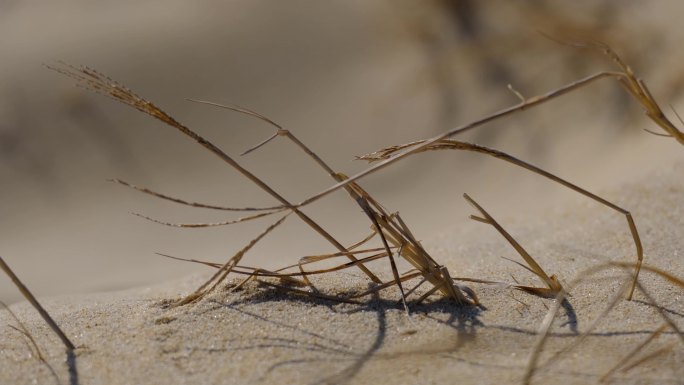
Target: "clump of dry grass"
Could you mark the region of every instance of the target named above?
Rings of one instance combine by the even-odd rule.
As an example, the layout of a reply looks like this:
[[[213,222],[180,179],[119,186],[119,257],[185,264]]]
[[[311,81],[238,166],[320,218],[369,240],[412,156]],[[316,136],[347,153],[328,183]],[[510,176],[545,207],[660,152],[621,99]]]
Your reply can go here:
[[[251,272],[249,278],[268,276],[289,277],[288,282],[313,287],[306,276],[325,273],[330,271],[305,272],[303,266],[313,261],[309,258],[296,265],[301,272],[294,273],[270,272],[238,265],[246,253],[259,241],[274,229],[283,223],[290,213],[295,214],[338,249],[340,255],[350,259],[350,263],[339,268],[356,267],[362,270],[371,280],[379,285],[368,293],[395,285],[399,287],[405,307],[408,312],[402,282],[417,276],[414,270],[400,275],[395,262],[393,248],[419,271],[421,276],[444,295],[462,304],[477,304],[477,299],[472,290],[464,286],[454,283],[447,269],[436,262],[417,241],[398,214],[391,214],[356,183],[347,183],[344,188],[372,222],[373,232],[382,240],[383,252],[358,260],[350,249],[342,245],[330,234],[300,210],[301,205],[295,205],[287,201],[270,186],[217,147],[186,126],[180,123],[156,106],[113,80],[87,67],[78,68],[67,65],[54,69],[76,79],[80,85],[113,98],[160,120],[195,140],[283,204],[269,208],[230,208],[234,211],[262,211],[257,214],[233,220],[217,223],[189,224],[173,224],[148,218],[162,224],[183,227],[205,227],[238,223],[288,211],[226,262],[212,278],[190,295],[178,301],[177,305],[192,303],[209,293],[233,271],[247,270]],[[348,177],[335,171],[290,132],[262,115],[240,107],[219,106],[263,120],[276,128],[276,132],[268,139],[248,151],[253,151],[279,136],[286,137],[308,155],[337,182],[344,182]],[[382,283],[364,264],[385,257],[389,259],[394,281]],[[148,189],[136,188],[141,191],[178,203],[192,206],[216,208],[215,206],[188,202],[161,194]],[[471,294],[470,300],[461,291]],[[318,260],[328,259],[319,256]],[[119,182],[129,186],[127,182]],[[296,277],[302,277],[299,282]]]
[[[603,78],[613,78],[619,81],[630,95],[642,106],[646,115],[666,133],[647,132],[657,135],[671,137],[684,145],[684,133],[671,122],[663,112],[643,81],[637,77],[629,66],[608,46],[600,42],[577,43],[565,43],[579,47],[597,49],[601,51],[620,68],[621,72],[605,71],[589,76],[547,93],[529,98],[523,96],[509,86],[520,99],[520,103],[459,127],[450,130],[431,138],[388,147],[356,158],[378,163],[374,166],[352,177],[351,180],[355,180],[408,156],[422,152],[438,150],[461,150],[477,152],[503,160],[543,176],[592,199],[624,215],[633,239],[637,256],[632,285],[628,295],[631,300],[636,285],[643,258],[643,249],[636,225],[630,212],[549,172],[500,151],[470,143],[448,139],[454,136],[495,120],[541,104]],[[338,184],[316,195],[305,202],[313,201],[334,191],[343,184]]]
[[[541,95],[526,98],[513,90],[520,99],[519,103],[431,138],[388,147],[358,158],[377,163],[352,177],[335,171],[291,132],[267,117],[243,107],[222,105],[204,101],[193,101],[227,109],[261,120],[275,128],[272,135],[243,154],[259,149],[278,137],[286,138],[317,164],[337,183],[297,204],[287,200],[269,185],[215,145],[150,102],[114,80],[88,67],[76,67],[64,64],[51,68],[76,80],[80,86],[115,99],[163,122],[194,140],[232,167],[279,202],[277,206],[233,208],[186,201],[118,180],[116,182],[162,199],[189,206],[228,211],[258,212],[241,218],[214,223],[171,223],[139,215],[146,219],[169,226],[186,227],[204,227],[234,224],[268,216],[279,215],[278,219],[222,265],[212,265],[219,269],[214,276],[190,295],[178,301],[177,305],[192,303],[202,298],[212,291],[232,273],[247,274],[245,281],[267,277],[279,278],[284,285],[277,286],[297,291],[292,286],[309,287],[309,291],[302,292],[320,294],[307,277],[354,267],[360,269],[376,286],[357,297],[395,286],[399,289],[404,306],[408,312],[407,297],[427,281],[433,286],[417,300],[420,302],[437,291],[460,304],[478,304],[478,299],[473,290],[455,282],[447,268],[433,259],[422,246],[398,214],[390,212],[358,184],[358,180],[411,155],[432,150],[460,150],[473,151],[498,158],[543,176],[592,199],[624,215],[634,242],[637,260],[628,297],[631,298],[637,284],[643,257],[643,250],[637,227],[629,211],[611,202],[549,172],[500,151],[449,138],[487,123],[536,106],[582,87],[599,79],[610,78],[617,79],[645,110],[647,116],[666,132],[662,135],[672,137],[684,145],[684,135],[664,114],[644,84],[610,47],[601,43],[591,42],[572,45],[600,50],[619,66],[620,71],[603,71],[576,81]],[[274,271],[269,271],[240,264],[246,253],[257,243],[285,221],[291,214],[295,214],[337,249],[336,253],[305,257],[296,264]],[[352,246],[345,246],[315,221],[302,212],[301,208],[318,200],[343,187],[369,219],[373,233],[368,237]],[[531,271],[542,279],[547,288],[517,287],[530,293],[546,296],[553,296],[563,292],[562,287],[555,276],[548,276],[530,255],[480,206],[466,194],[466,199],[482,214],[471,218],[492,225],[519,252]],[[394,279],[384,283],[366,266],[367,262],[387,258]],[[305,270],[309,264],[345,256],[350,261],[327,269]],[[403,258],[413,266],[411,270],[399,273],[394,256]],[[358,248],[377,237],[380,241],[381,247],[362,249]],[[420,282],[408,291],[404,290],[404,282],[415,278],[421,278]],[[353,300],[336,296],[324,295],[341,300]],[[357,256],[371,254],[361,258]]]
[[[666,330],[671,329],[684,345],[684,335],[668,314],[660,308],[638,279],[642,269],[662,278],[676,287],[684,288],[683,280],[663,270],[643,264],[643,250],[637,227],[629,211],[558,176],[501,151],[449,138],[484,124],[541,104],[603,78],[617,79],[643,108],[647,116],[665,132],[652,134],[673,138],[684,145],[684,133],[667,118],[646,86],[609,46],[601,43],[591,42],[572,45],[600,50],[618,66],[619,71],[606,71],[597,73],[538,96],[527,98],[510,88],[521,99],[518,104],[427,139],[388,147],[357,158],[378,163],[351,177],[336,171],[291,132],[265,116],[245,108],[202,101],[193,101],[245,114],[271,125],[275,130],[267,139],[245,151],[243,155],[262,148],[276,138],[284,137],[306,154],[334,180],[336,184],[295,204],[285,199],[273,188],[215,145],[175,119],[151,102],[144,99],[126,87],[92,69],[65,65],[50,68],[76,79],[79,85],[117,100],[153,117],[191,138],[242,174],[250,181],[271,195],[280,204],[267,207],[227,207],[188,201],[163,194],[116,179],[114,182],[161,199],[188,206],[226,211],[254,213],[243,217],[216,223],[169,223],[137,214],[143,218],[169,226],[188,227],[205,227],[235,224],[274,215],[279,217],[223,264],[166,256],[172,258],[208,265],[217,269],[216,273],[194,292],[175,302],[176,306],[190,304],[202,299],[222,284],[231,273],[247,276],[235,289],[252,280],[257,280],[267,286],[329,300],[355,302],[360,298],[390,287],[398,287],[407,314],[409,310],[407,298],[426,282],[432,285],[414,302],[419,303],[437,292],[461,305],[479,305],[478,297],[472,289],[456,281],[502,284],[479,278],[457,278],[428,254],[398,213],[389,211],[356,182],[360,179],[413,154],[437,150],[462,150],[480,153],[503,160],[538,174],[592,199],[625,216],[636,248],[636,262],[608,262],[591,268],[565,286],[555,275],[548,275],[532,256],[479,204],[467,194],[463,196],[479,213],[470,219],[493,226],[521,256],[526,265],[516,262],[538,277],[546,287],[537,287],[512,284],[508,285],[531,294],[556,300],[539,327],[537,341],[529,359],[523,382],[530,383],[537,371],[555,364],[564,356],[580,345],[625,295],[631,299],[636,289],[658,310],[663,324],[632,349],[601,377],[601,381],[606,381],[618,370],[626,372],[673,349],[674,345],[669,345],[639,357],[640,353]],[[569,345],[554,354],[546,362],[539,364],[542,351],[556,315],[574,287],[598,272],[615,267],[630,271],[621,288],[591,325]],[[287,220],[293,213],[338,250],[332,253],[302,257],[297,263],[272,271],[241,264],[244,257],[256,244]],[[301,208],[343,188],[368,217],[372,231],[366,238],[345,247],[320,225],[302,212]],[[375,285],[362,293],[346,296],[321,293],[307,277],[331,273],[350,268],[359,268]],[[66,347],[71,383],[78,383],[75,360],[75,346],[1,257],[0,266]],[[15,330],[26,336],[38,359],[48,367],[59,383],[59,378],[46,360],[33,336],[9,308],[0,302],[17,323]],[[365,264],[382,259],[389,261],[393,279],[384,283]],[[343,257],[350,261],[332,267],[307,270],[312,264]],[[414,267],[400,274],[396,262],[397,257],[403,258]],[[412,279],[420,279],[410,290],[404,290],[404,284]],[[379,247],[364,246],[376,237],[381,242]],[[280,279],[278,284],[265,278]]]

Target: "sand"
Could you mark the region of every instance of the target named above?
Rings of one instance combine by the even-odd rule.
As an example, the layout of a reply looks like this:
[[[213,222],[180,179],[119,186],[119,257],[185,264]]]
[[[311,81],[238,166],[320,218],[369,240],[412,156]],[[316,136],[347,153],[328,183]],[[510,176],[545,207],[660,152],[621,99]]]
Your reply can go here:
[[[63,346],[26,302],[10,306],[34,336],[62,383],[99,384],[258,384],[262,383],[301,384],[496,384],[521,383],[538,328],[553,301],[504,287],[472,284],[484,307],[461,307],[433,296],[433,302],[411,307],[410,320],[397,303],[398,293],[392,289],[359,304],[343,304],[285,293],[253,285],[235,293],[224,289],[194,305],[167,310],[165,303],[195,289],[208,275],[196,275],[162,285],[110,293],[42,299],[43,304],[78,347],[75,362],[78,377],[69,378]],[[572,204],[540,218],[517,221],[501,217],[501,222],[549,273],[555,273],[566,284],[587,268],[608,260],[634,261],[634,248],[623,216],[580,197]],[[532,383],[582,384],[599,382],[600,377],[662,324],[659,309],[680,327],[684,327],[684,304],[682,290],[645,271],[640,281],[660,306],[656,309],[641,292],[631,302],[621,301],[575,350],[537,372]],[[632,211],[643,238],[646,264],[662,268],[680,277],[684,276],[681,199],[684,193],[684,162],[659,174],[602,192],[603,196]],[[427,249],[455,275],[512,282],[511,274],[522,283],[537,283],[530,273],[499,257],[519,259],[513,250],[490,226],[473,222],[470,226],[423,241]],[[618,291],[626,273],[611,269],[571,289],[570,308],[560,312],[541,358],[542,364],[588,329]],[[616,384],[681,384],[684,380],[684,349],[676,334],[670,328],[640,353],[639,359],[664,348],[664,352],[627,371],[617,371],[609,380]],[[48,369],[32,355],[25,337],[4,325],[0,330],[0,384],[48,384],[58,382]],[[327,293],[364,289],[368,284],[356,272],[331,275],[315,281]],[[14,324],[5,311],[0,313],[0,325]]]

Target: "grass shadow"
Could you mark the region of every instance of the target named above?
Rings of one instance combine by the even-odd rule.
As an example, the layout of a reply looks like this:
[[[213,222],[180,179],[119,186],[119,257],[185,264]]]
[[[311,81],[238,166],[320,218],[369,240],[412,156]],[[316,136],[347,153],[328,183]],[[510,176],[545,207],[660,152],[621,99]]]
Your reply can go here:
[[[388,340],[388,317],[391,312],[404,313],[402,304],[394,299],[386,299],[375,293],[368,299],[350,308],[346,305],[339,307],[335,301],[301,295],[286,294],[276,288],[264,288],[226,303],[213,299],[208,299],[215,305],[204,312],[209,312],[224,309],[236,312],[280,328],[298,332],[305,336],[320,340],[320,343],[305,342],[294,339],[267,338],[260,342],[246,347],[228,348],[224,350],[239,350],[269,348],[281,348],[313,352],[325,352],[329,357],[296,357],[275,363],[268,367],[260,379],[266,381],[267,377],[282,367],[320,362],[345,361],[344,367],[331,374],[310,382],[317,385],[346,384],[353,380],[364,367],[374,359],[390,359],[407,354],[434,354],[454,352],[458,350],[464,345],[475,340],[478,327],[484,326],[478,318],[484,307],[458,306],[451,301],[444,299],[425,304],[411,306],[412,314],[419,314],[436,320],[456,330],[457,342],[435,351],[394,353],[379,353]],[[300,325],[280,320],[275,320],[242,308],[242,305],[254,305],[275,301],[281,301],[326,307],[335,313],[349,315],[359,313],[374,313],[375,324],[372,340],[368,346],[356,351],[355,347],[339,340],[305,328]],[[440,320],[436,314],[448,314],[447,320]],[[408,320],[409,326],[415,322]],[[408,330],[412,334],[417,330]]]

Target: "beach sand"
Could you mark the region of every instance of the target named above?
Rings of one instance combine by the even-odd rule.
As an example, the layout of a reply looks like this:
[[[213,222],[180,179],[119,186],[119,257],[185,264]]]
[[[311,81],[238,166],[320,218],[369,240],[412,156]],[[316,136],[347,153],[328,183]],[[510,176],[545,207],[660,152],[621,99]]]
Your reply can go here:
[[[410,319],[398,303],[398,290],[390,289],[359,304],[343,304],[278,291],[253,284],[240,291],[219,290],[197,304],[169,309],[164,304],[194,290],[210,273],[156,286],[109,293],[42,299],[45,306],[76,346],[77,381],[81,384],[431,384],[514,384],[522,381],[540,323],[554,302],[502,286],[468,284],[478,293],[483,307],[462,307],[434,296],[427,303],[412,306]],[[595,382],[663,323],[662,312],[680,328],[684,327],[683,290],[644,270],[641,283],[659,307],[638,291],[631,302],[621,300],[575,349],[546,365],[553,354],[578,341],[578,335],[590,328],[619,290],[629,273],[615,268],[590,277],[582,272],[605,261],[635,261],[635,248],[623,215],[580,197],[576,202],[540,218],[516,221],[491,213],[533,255],[549,274],[556,274],[566,286],[579,275],[589,279],[570,289],[569,305],[559,311],[532,383],[582,384]],[[684,276],[681,199],[684,195],[684,162],[675,167],[666,166],[662,172],[602,192],[602,196],[631,211],[642,236],[646,264],[666,270],[679,278]],[[460,230],[422,241],[436,260],[446,265],[454,276],[496,280],[540,285],[530,273],[499,257],[521,260],[492,227],[474,222]],[[664,349],[661,353],[626,371],[617,370],[608,382],[626,384],[681,384],[684,377],[684,346],[670,327],[629,363]],[[4,326],[0,330],[0,384],[50,384],[58,381],[32,353],[24,335]],[[10,306],[34,337],[62,383],[69,383],[65,349],[27,302]],[[368,282],[355,272],[324,275],[313,280],[322,291],[333,294],[368,288]],[[16,325],[3,310],[0,314],[0,324]]]

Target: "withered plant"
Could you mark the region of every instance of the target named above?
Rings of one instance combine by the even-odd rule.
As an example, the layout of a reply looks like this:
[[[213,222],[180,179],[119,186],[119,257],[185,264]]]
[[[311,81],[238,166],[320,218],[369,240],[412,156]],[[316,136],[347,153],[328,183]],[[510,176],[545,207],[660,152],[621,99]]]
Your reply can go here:
[[[335,181],[334,185],[297,203],[290,202],[264,181],[241,165],[237,160],[187,126],[179,122],[154,104],[117,82],[93,69],[62,64],[51,68],[76,80],[80,86],[105,95],[156,118],[194,140],[274,198],[279,204],[268,207],[227,207],[191,202],[163,194],[119,180],[114,181],[153,196],[188,206],[251,213],[240,218],[216,223],[170,223],[147,217],[143,217],[168,226],[187,227],[207,227],[233,224],[270,216],[280,217],[223,264],[215,264],[193,260],[217,268],[216,273],[193,293],[177,301],[176,305],[188,304],[199,300],[218,287],[231,273],[248,275],[237,287],[254,278],[267,285],[308,295],[344,301],[354,301],[358,298],[395,285],[399,290],[405,308],[408,312],[407,297],[414,293],[418,287],[427,282],[432,286],[417,299],[418,303],[437,291],[461,305],[479,303],[473,290],[456,282],[449,270],[430,256],[398,214],[389,211],[356,182],[362,178],[412,155],[422,152],[447,149],[473,151],[501,159],[545,177],[592,199],[624,215],[634,242],[636,254],[629,299],[637,285],[643,258],[643,251],[636,225],[629,211],[538,167],[500,151],[449,138],[509,115],[531,108],[604,78],[611,78],[619,81],[644,109],[648,117],[666,132],[660,135],[672,137],[684,145],[684,135],[664,114],[644,84],[609,46],[593,42],[574,45],[600,50],[618,65],[618,70],[599,72],[540,95],[529,98],[524,97],[512,89],[520,99],[519,103],[479,119],[449,130],[431,138],[385,148],[359,158],[377,163],[350,177],[336,171],[291,132],[265,116],[245,108],[202,101],[194,101],[227,109],[259,119],[273,126],[275,130],[270,137],[245,152],[255,151],[279,136],[286,138],[303,151]],[[270,271],[241,264],[245,255],[256,244],[286,220],[293,213],[338,250],[334,253],[301,258],[297,263],[274,271]],[[363,211],[371,223],[372,234],[353,245],[345,246],[300,209],[340,189],[344,189]],[[348,296],[320,293],[309,280],[309,276],[329,273],[353,267],[360,269],[375,285],[364,293]],[[466,199],[479,211],[481,216],[472,216],[475,220],[492,225],[519,253],[531,271],[543,281],[546,287],[540,288],[510,285],[534,294],[551,297],[561,295],[564,291],[556,276],[548,276],[529,254],[479,205],[466,194]],[[384,283],[365,265],[369,262],[387,258],[394,278]],[[307,270],[308,266],[327,259],[346,257],[349,261],[330,268]],[[400,256],[414,267],[407,272],[399,273],[395,259]],[[373,238],[379,238],[382,246],[373,248],[361,248]],[[419,278],[418,283],[408,290],[404,290],[404,282]],[[263,279],[268,277],[281,279],[279,283]],[[464,281],[491,282],[479,279],[463,279]]]

